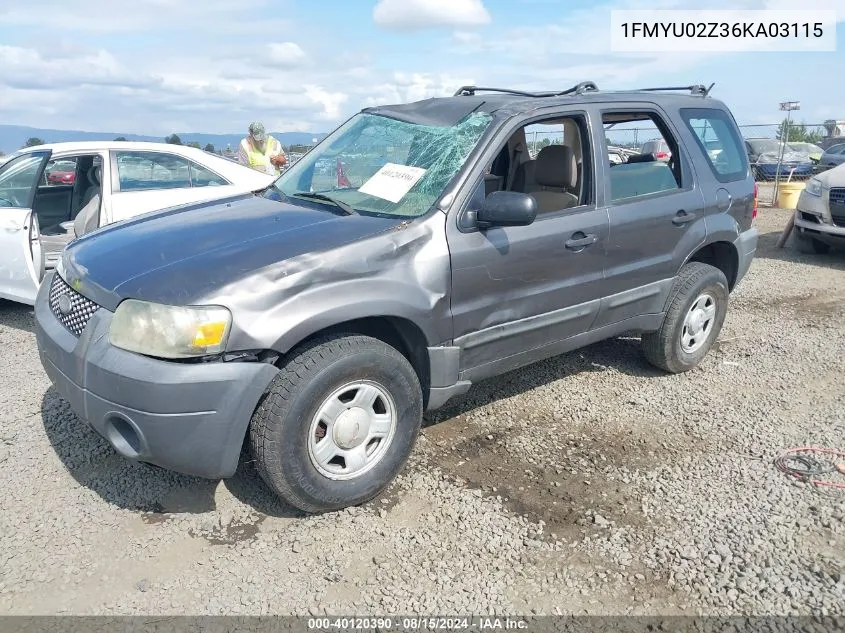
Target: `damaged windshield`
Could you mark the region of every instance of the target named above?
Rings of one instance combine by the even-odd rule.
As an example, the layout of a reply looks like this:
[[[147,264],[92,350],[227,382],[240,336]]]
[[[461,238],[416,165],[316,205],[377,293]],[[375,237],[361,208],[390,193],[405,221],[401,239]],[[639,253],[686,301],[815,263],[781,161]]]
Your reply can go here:
[[[418,217],[428,212],[463,165],[489,125],[491,118],[487,113],[472,113],[453,126],[427,126],[371,114],[358,114],[332,133],[326,140],[296,163],[278,179],[265,196],[279,199],[281,195],[294,200],[306,199],[322,204],[332,204],[327,197],[357,212],[393,216]]]

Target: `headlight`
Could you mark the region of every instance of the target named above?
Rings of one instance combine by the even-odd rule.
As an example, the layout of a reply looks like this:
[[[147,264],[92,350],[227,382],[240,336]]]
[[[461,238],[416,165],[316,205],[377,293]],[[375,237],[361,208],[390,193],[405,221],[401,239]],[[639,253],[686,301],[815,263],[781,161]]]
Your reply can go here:
[[[128,299],[119,304],[112,321],[109,335],[111,344],[122,349],[150,356],[164,358],[186,358],[218,353],[224,350],[231,327],[231,314],[227,308],[216,306],[198,306],[184,307],[158,304]]]
[[[821,196],[822,192],[822,182],[816,178],[813,178],[808,181],[805,190],[809,195],[817,196]]]

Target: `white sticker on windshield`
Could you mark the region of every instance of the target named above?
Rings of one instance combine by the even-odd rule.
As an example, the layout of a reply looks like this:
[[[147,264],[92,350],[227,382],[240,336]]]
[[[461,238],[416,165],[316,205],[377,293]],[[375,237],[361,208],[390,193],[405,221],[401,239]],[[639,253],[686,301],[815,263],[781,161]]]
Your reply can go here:
[[[359,188],[360,192],[387,200],[397,204],[421,178],[426,173],[425,169],[391,163],[387,163],[366,182]]]

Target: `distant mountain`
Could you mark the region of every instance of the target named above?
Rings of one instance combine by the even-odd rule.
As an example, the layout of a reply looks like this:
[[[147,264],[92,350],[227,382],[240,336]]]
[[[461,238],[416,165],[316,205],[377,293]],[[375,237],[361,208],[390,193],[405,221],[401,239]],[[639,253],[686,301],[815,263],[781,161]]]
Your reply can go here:
[[[116,132],[114,133],[58,130],[9,125],[0,125],[0,151],[7,153],[20,149],[29,138],[36,137],[48,143],[79,141],[110,141],[121,136],[130,141],[164,142],[164,136],[159,137]],[[234,151],[245,134],[212,134],[177,132],[183,144],[198,142],[203,147],[210,142],[217,150],[225,150],[229,144]],[[314,138],[321,139],[327,135],[323,133],[286,132],[272,132],[273,136],[286,146],[294,144],[301,145],[312,145]]]

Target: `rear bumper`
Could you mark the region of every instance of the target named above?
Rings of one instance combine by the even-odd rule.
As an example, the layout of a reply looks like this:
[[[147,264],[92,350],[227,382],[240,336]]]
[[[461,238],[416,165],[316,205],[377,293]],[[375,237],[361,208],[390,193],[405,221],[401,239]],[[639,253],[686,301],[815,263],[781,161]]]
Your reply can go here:
[[[737,276],[733,286],[736,287],[747,273],[756,254],[759,232],[755,226],[741,233],[734,242],[738,256],[738,261]]]
[[[78,416],[86,421],[124,457],[153,464],[181,473],[209,478],[230,477],[236,470],[245,432],[258,401],[278,370],[274,366],[260,363],[221,363],[184,364],[153,359],[124,351],[111,345],[107,336],[113,314],[102,308],[95,312],[79,339],[65,328],[51,312],[47,299],[51,279],[49,275],[42,284],[35,304],[36,334],[40,360],[57,392],[65,398]]]

